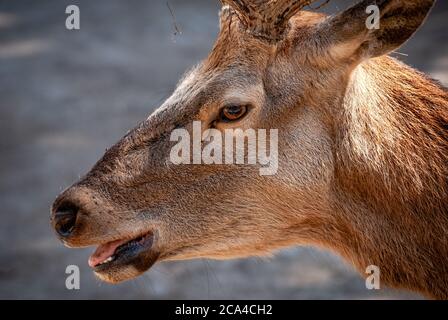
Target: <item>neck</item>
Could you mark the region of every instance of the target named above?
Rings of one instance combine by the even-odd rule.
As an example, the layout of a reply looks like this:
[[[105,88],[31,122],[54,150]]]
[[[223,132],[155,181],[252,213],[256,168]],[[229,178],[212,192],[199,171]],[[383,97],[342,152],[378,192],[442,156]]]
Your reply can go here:
[[[448,91],[438,84],[412,69],[388,57],[382,57],[363,64],[354,71],[348,85],[343,104],[343,111],[336,120],[347,129],[337,135],[339,153],[336,158],[335,189],[336,199],[333,206],[340,212],[341,246],[338,250],[352,260],[355,256],[356,264],[364,273],[366,267],[372,264],[380,267],[382,280],[385,284],[417,291],[429,296],[439,298],[448,298],[448,100]]]

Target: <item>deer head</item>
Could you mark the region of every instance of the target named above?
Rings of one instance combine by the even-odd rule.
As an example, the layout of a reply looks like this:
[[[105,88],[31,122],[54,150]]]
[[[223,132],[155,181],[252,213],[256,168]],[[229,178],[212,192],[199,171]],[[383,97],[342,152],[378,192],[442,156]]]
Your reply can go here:
[[[158,261],[187,259],[204,257],[222,259],[266,254],[276,249],[299,244],[310,244],[333,249],[365,270],[368,251],[359,253],[360,247],[370,248],[368,244],[376,230],[373,226],[384,217],[370,209],[372,203],[358,195],[371,182],[360,179],[361,166],[351,168],[351,157],[344,157],[342,148],[374,162],[381,146],[386,145],[393,133],[378,129],[381,114],[370,113],[370,108],[377,107],[374,88],[381,86],[368,76],[368,68],[377,74],[381,68],[399,69],[399,64],[390,58],[382,56],[401,46],[422,24],[434,1],[366,0],[334,16],[300,10],[313,1],[274,0],[266,1],[224,0],[220,16],[220,34],[208,58],[193,69],[183,78],[174,93],[155,112],[108,150],[86,176],[62,193],[55,201],[52,210],[52,222],[61,240],[69,247],[99,246],[88,262],[100,278],[110,282],[117,282],[138,276]],[[176,165],[169,160],[174,143],[170,137],[174,129],[184,129],[192,133],[194,121],[201,121],[203,131],[212,128],[221,132],[227,129],[278,129],[278,169],[275,175],[262,176],[259,172],[260,164],[204,164]],[[372,3],[380,9],[380,29],[366,28],[367,8]],[[353,181],[342,184],[339,179],[353,171]],[[350,114],[347,108],[362,105],[368,109]],[[352,132],[360,133],[357,138],[345,139]],[[364,117],[373,125],[364,129]],[[359,185],[358,193],[350,191]]]

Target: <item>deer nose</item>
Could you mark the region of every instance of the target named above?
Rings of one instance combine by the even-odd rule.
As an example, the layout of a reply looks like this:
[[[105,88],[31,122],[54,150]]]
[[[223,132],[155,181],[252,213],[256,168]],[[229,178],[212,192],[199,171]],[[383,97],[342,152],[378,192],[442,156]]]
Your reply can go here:
[[[53,224],[56,231],[61,237],[66,237],[70,236],[74,229],[75,229],[79,207],[71,202],[63,202],[57,206],[54,211],[53,220]]]

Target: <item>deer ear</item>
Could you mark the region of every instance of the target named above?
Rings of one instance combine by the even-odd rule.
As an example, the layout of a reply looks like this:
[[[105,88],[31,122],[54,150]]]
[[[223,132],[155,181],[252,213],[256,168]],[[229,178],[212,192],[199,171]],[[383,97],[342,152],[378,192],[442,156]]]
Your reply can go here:
[[[387,54],[401,46],[407,40],[412,36],[417,29],[421,26],[433,5],[436,0],[365,0],[337,15],[331,17],[319,28],[324,28],[324,32],[326,41],[329,45],[329,52],[332,57],[336,59],[348,59],[358,61]]]

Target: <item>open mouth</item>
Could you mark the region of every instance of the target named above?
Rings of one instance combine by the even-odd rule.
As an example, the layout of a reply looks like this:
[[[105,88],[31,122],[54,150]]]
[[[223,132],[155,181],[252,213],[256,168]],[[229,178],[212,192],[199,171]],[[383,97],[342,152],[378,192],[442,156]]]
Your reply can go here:
[[[128,239],[118,240],[99,245],[95,251],[90,257],[88,261],[89,266],[93,268],[95,272],[103,272],[108,270],[111,268],[117,268],[136,263],[141,264],[140,260],[145,259],[145,261],[154,244],[154,234],[151,232],[130,240]],[[155,262],[151,260],[151,264]]]

